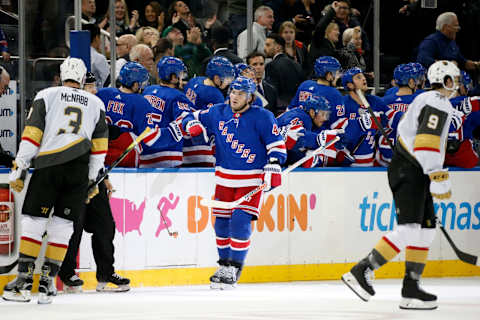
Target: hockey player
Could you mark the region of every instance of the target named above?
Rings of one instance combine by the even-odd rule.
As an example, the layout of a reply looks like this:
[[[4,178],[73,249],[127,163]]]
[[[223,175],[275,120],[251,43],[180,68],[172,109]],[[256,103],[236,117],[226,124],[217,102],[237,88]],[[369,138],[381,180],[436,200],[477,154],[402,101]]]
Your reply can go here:
[[[345,130],[345,142],[348,150],[357,149],[352,155],[356,160],[351,166],[369,167],[374,165],[375,147],[376,146],[375,135],[378,128],[371,115],[360,99],[356,91],[360,90],[365,94],[368,89],[367,82],[362,70],[358,68],[353,68],[346,71],[342,77],[342,85],[349,93],[344,96],[345,116],[349,119],[348,126]],[[389,110],[381,99],[373,95],[364,95],[379,122],[385,127],[386,123],[386,119],[383,115]]]
[[[342,276],[344,283],[366,302],[375,294],[371,280],[374,271],[392,259],[405,248],[406,269],[401,294],[400,309],[437,309],[437,297],[422,290],[418,285],[425,266],[429,249],[436,232],[436,222],[432,197],[439,199],[449,199],[451,194],[448,169],[443,169],[446,143],[450,123],[454,110],[447,97],[456,89],[454,79],[460,74],[458,69],[452,62],[441,60],[431,65],[428,71],[428,77],[433,89],[416,97],[398,125],[398,137],[392,161],[388,169],[388,177],[396,207],[398,226],[383,237],[366,257],[358,263],[347,273]]]
[[[318,96],[312,95],[302,102],[298,108],[294,108],[285,112],[277,118],[278,124],[286,145],[288,155],[286,164],[294,163],[306,155],[307,150],[314,150],[334,139],[337,135],[341,136],[343,133],[343,129],[330,130],[325,124],[328,120],[332,111],[332,108],[326,99]],[[318,157],[313,157],[301,166],[306,167],[313,167],[318,164],[325,165],[328,158],[336,159],[337,155],[337,149],[340,145],[339,141],[336,144],[321,152]],[[313,132],[315,130],[320,132]]]
[[[143,93],[144,96],[157,111],[160,128],[167,128],[172,122],[178,124],[182,131],[183,136],[187,138],[191,138],[195,144],[208,142],[208,137],[204,134],[205,130],[197,121],[193,121],[193,117],[190,111],[194,110],[194,106],[191,102],[181,90],[183,90],[183,80],[186,75],[186,68],[184,64],[180,59],[170,56],[163,56],[157,65],[158,76],[160,80],[160,84],[147,87]],[[140,167],[179,167],[183,162],[182,150],[183,142],[179,141],[177,144],[166,147],[145,147],[140,157]]]
[[[85,203],[89,181],[95,180],[103,166],[107,145],[108,132],[105,117],[104,104],[95,96],[82,90],[87,70],[81,59],[68,57],[60,66],[60,74],[62,86],[44,89],[36,95],[27,120],[18,152],[9,178],[12,189],[18,192],[22,191],[26,175],[31,164],[35,167],[27,191],[22,210],[20,253],[17,278],[5,286],[3,296],[4,300],[27,302],[31,300],[34,264],[40,250],[43,233],[48,233],[48,241],[40,278],[38,303],[42,304],[51,303],[56,291],[54,280],[67,249],[69,239],[72,233],[73,223],[85,209]],[[94,195],[98,188],[88,190],[89,197]],[[48,218],[52,210],[54,215]]]
[[[285,144],[280,134],[276,120],[270,111],[251,105],[256,87],[252,79],[239,77],[231,83],[228,103],[218,104],[206,110],[194,112],[195,117],[206,127],[208,134],[214,135],[216,144],[215,155],[217,160],[215,171],[216,184],[215,193],[215,199],[222,201],[235,201],[265,181],[267,185],[265,192],[281,184],[281,165],[286,159]],[[250,245],[251,227],[251,221],[258,218],[261,195],[261,191],[231,210],[213,208],[213,213],[216,217],[214,226],[220,266],[210,280],[212,289],[236,286]]]
[[[397,86],[398,90],[395,94],[383,97],[383,101],[388,108],[386,114],[388,121],[388,126],[384,128],[392,145],[395,145],[398,123],[405,112],[407,111],[408,107],[415,97],[414,93],[416,89],[417,72],[411,64],[401,64],[396,67],[394,71],[394,80]],[[378,135],[378,147],[376,151],[375,160],[376,164],[382,166],[387,167],[391,160],[393,152],[388,142],[383,135]]]
[[[256,83],[257,80],[256,77],[255,69],[251,66],[247,64],[242,62],[243,63],[239,63],[235,64],[235,78],[239,77],[240,76],[246,77],[251,79]],[[261,107],[265,107],[268,105],[268,101],[256,90],[254,94],[255,95],[255,99],[253,100],[252,105],[260,106]]]
[[[204,110],[210,108],[212,105],[225,102],[225,98],[222,91],[227,89],[234,78],[235,73],[233,64],[227,59],[221,56],[214,56],[208,63],[206,67],[206,73],[207,77],[195,77],[188,82],[184,90],[187,97],[194,105],[195,110]],[[215,159],[213,155],[213,140],[205,144],[200,144],[194,145],[190,139],[185,139],[183,146],[183,166],[190,166],[213,167],[215,163]]]
[[[338,72],[342,67],[336,58],[328,56],[324,56],[316,59],[314,66],[314,71],[317,78],[316,80],[307,80],[300,84],[294,97],[288,107],[289,110],[298,107],[311,96],[313,95],[325,98],[328,102],[332,109],[327,125],[332,129],[345,129],[347,124],[345,116],[345,109],[343,103],[343,98],[340,92],[335,87],[335,83],[337,79]]]

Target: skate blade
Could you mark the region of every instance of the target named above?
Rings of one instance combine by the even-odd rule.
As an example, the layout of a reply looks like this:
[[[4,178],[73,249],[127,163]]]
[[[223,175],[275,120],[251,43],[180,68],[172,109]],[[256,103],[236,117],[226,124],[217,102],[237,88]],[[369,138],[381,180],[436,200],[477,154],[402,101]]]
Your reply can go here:
[[[223,284],[219,282],[211,282],[210,285],[210,289],[215,290],[222,290],[223,286]]]
[[[221,290],[226,290],[224,291],[233,290],[236,288],[236,283],[234,284],[227,284],[223,283],[223,287],[222,285]]]
[[[2,297],[3,299],[7,301],[18,302],[25,302],[27,303],[31,301],[31,292],[29,291],[20,290],[20,292],[8,291],[4,291]]]
[[[128,285],[121,285],[117,286],[113,284],[107,283],[99,283],[96,288],[96,291],[99,292],[126,292],[130,290],[130,286]]]
[[[38,298],[37,304],[50,304],[54,301],[53,300],[54,295],[48,295],[45,293],[39,293]]]
[[[371,296],[368,292],[363,289],[350,271],[342,276],[342,280],[362,301],[368,302]]]
[[[401,308],[399,309],[410,310],[433,310],[438,308],[438,304],[437,301],[423,301],[418,299],[412,298],[402,298],[399,307]]]
[[[63,292],[63,293],[72,294],[79,293],[83,292],[82,286],[68,286],[64,285]]]

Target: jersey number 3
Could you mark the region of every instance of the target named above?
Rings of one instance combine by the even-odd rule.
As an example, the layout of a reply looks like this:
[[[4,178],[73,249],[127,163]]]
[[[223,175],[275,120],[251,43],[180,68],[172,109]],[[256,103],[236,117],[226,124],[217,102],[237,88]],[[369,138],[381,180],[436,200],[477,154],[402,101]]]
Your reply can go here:
[[[75,118],[70,120],[69,124],[68,125],[72,128],[70,132],[68,133],[72,133],[77,134],[79,131],[81,127],[82,123],[82,111],[79,107],[69,106],[65,108],[64,113],[66,116],[70,116],[73,112]],[[63,134],[67,132],[67,130],[62,128],[58,130],[58,134]]]

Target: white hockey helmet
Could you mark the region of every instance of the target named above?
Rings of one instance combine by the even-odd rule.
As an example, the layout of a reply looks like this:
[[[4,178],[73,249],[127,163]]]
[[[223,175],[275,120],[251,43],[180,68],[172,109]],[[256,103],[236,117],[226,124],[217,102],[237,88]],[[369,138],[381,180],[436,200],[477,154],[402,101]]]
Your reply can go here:
[[[62,82],[69,80],[74,81],[78,83],[83,87],[87,71],[87,69],[84,63],[81,59],[77,58],[67,57],[64,61],[60,66],[60,77]]]
[[[445,89],[450,90],[457,90],[458,86],[458,80],[460,76],[460,71],[457,66],[453,63],[449,61],[445,60],[439,60],[434,63],[430,66],[428,70],[427,77],[430,83],[433,84],[435,83],[443,85]],[[445,77],[450,77],[455,84],[453,88],[445,88]]]

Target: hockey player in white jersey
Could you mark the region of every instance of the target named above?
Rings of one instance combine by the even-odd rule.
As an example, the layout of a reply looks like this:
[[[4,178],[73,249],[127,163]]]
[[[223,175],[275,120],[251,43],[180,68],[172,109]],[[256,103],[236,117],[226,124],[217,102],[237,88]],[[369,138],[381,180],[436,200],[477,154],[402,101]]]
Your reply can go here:
[[[12,189],[18,192],[22,191],[26,175],[30,166],[35,168],[27,190],[22,210],[20,251],[17,278],[5,286],[3,296],[4,300],[27,302],[31,300],[34,264],[39,254],[43,235],[46,231],[48,238],[44,263],[41,269],[38,304],[51,303],[56,293],[54,279],[67,250],[69,239],[73,230],[73,222],[85,208],[85,203],[89,181],[94,180],[102,168],[108,145],[108,131],[105,119],[105,107],[99,98],[81,89],[83,85],[87,70],[82,60],[75,58],[67,58],[60,67],[61,86],[44,89],[37,94],[34,100],[23,132],[19,149],[9,178]],[[95,194],[94,190],[88,190],[89,197]],[[49,221],[49,214],[53,209],[53,214]]]
[[[458,68],[450,61],[440,60],[431,65],[427,75],[433,90],[420,94],[413,100],[398,126],[398,134],[392,161],[388,169],[388,179],[395,203],[398,220],[398,226],[383,237],[365,258],[358,263],[347,273],[342,276],[344,283],[366,302],[375,294],[371,281],[374,271],[395,257],[401,250],[405,249],[406,266],[401,295],[400,309],[437,309],[437,296],[426,292],[419,287],[419,281],[427,261],[428,251],[436,232],[436,223],[432,197],[439,199],[448,199],[451,195],[451,188],[448,170],[443,168],[448,131],[454,110],[448,98],[457,88],[456,82],[460,75]]]

